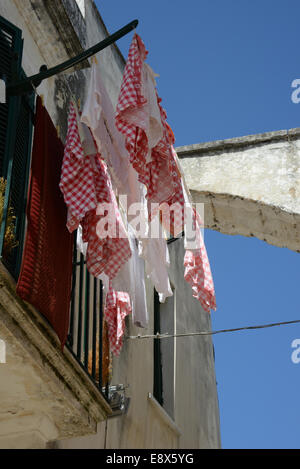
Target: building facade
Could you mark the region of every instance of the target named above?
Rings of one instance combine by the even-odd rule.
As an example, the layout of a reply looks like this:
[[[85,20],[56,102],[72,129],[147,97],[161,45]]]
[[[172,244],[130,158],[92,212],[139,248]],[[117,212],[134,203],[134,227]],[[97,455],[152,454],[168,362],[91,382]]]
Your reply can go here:
[[[16,109],[15,120],[22,122],[23,136],[19,159],[24,165],[21,176],[16,175],[17,163],[12,166],[11,193],[14,201],[20,200],[20,216],[18,220],[18,245],[13,252],[17,254],[1,263],[0,324],[1,354],[5,359],[0,360],[0,448],[121,448],[220,448],[219,412],[212,340],[210,336],[157,340],[125,339],[120,356],[111,360],[109,382],[104,389],[96,384],[86,361],[79,358],[70,344],[62,351],[56,335],[45,319],[32,307],[20,299],[16,293],[16,283],[20,266],[26,225],[24,202],[30,167],[31,140],[35,130],[31,119],[34,112],[34,95],[28,94]],[[15,78],[16,60],[23,77],[38,74],[42,64],[50,68],[66,61],[106,38],[109,34],[93,0],[2,0],[0,4],[1,28],[2,37],[10,37],[10,47],[15,50],[5,60],[0,58],[2,78],[9,82]],[[210,317],[193,297],[190,287],[184,280],[183,263],[184,250],[183,239],[176,239],[169,243],[171,263],[169,274],[174,296],[159,304],[152,283],[146,279],[147,301],[150,318],[148,328],[141,333],[152,334],[157,332],[180,333],[189,331],[210,330]],[[90,72],[90,63],[87,59],[73,69],[44,80],[36,91],[42,99],[63,143],[67,133],[67,119],[70,100],[74,95],[79,103],[84,103]],[[115,43],[96,55],[104,83],[112,102],[116,106],[122,80],[125,61]],[[1,106],[2,130],[2,176],[6,178],[10,167],[5,158],[9,140],[14,141],[22,135],[9,122],[13,99],[9,97],[9,102]],[[126,321],[126,337],[141,334],[128,317]],[[81,288],[87,296],[88,278],[86,273]]]

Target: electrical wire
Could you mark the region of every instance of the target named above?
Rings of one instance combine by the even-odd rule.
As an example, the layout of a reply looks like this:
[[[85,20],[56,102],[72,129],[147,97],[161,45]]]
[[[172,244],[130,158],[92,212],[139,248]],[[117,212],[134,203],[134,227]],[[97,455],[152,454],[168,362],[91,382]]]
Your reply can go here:
[[[167,333],[161,334],[159,333],[151,335],[146,335],[128,336],[127,339],[157,339],[174,338],[192,336],[204,336],[213,335],[230,332],[234,332],[246,330],[262,329],[285,325],[300,323],[300,320],[293,320],[295,321],[290,321],[261,325],[241,327],[239,328],[227,329],[212,331],[204,331],[184,333],[172,334]]]

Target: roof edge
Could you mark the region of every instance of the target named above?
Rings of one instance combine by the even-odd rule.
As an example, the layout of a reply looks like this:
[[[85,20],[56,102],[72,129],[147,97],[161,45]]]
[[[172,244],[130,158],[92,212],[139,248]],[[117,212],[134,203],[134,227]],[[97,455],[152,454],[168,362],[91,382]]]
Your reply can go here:
[[[300,138],[300,128],[291,128],[293,129],[275,131],[245,136],[228,139],[212,141],[177,147],[176,151],[179,157],[184,158],[192,157],[196,154],[207,154],[213,152],[232,149],[236,149],[240,147],[245,147],[274,142],[277,141],[285,141]]]
[[[93,9],[101,24],[105,32],[107,38],[110,34],[103,19],[99,10],[95,2],[95,0],[92,0],[91,4]],[[111,45],[119,57],[124,66],[125,66],[126,62],[126,60],[123,55],[121,51],[115,42],[112,44]]]

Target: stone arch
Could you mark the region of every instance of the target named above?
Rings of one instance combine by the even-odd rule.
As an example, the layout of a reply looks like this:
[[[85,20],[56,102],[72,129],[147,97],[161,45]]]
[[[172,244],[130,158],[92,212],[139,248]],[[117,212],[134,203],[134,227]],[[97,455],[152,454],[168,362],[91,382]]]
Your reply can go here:
[[[249,236],[253,236],[275,246],[288,248],[295,251],[300,252],[300,129],[292,129],[288,131],[273,132],[232,139],[176,148],[188,187],[195,202],[205,203],[204,218],[204,224],[206,228],[210,228],[226,234]]]

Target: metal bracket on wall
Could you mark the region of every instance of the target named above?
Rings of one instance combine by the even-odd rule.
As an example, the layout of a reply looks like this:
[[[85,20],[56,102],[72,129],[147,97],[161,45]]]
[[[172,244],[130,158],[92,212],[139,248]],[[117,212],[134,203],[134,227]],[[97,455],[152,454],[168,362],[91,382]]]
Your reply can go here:
[[[73,67],[83,61],[86,60],[112,44],[136,28],[138,24],[138,20],[134,20],[105,39],[77,56],[61,64],[49,69],[44,64],[40,69],[40,73],[37,74],[22,80],[6,84],[7,96],[17,96],[28,93],[32,93],[41,83],[45,79],[49,78],[57,74],[65,71]]]
[[[128,386],[121,384],[116,385],[112,385],[108,386],[108,389],[103,388],[103,392],[104,394],[108,392],[107,396],[110,407],[111,406],[113,413],[108,417],[109,419],[123,415],[127,413],[129,406],[130,402],[130,398],[126,396],[126,389]]]

